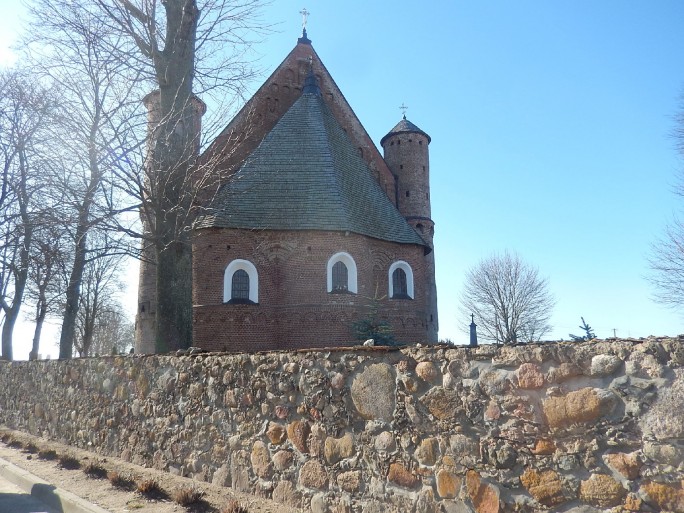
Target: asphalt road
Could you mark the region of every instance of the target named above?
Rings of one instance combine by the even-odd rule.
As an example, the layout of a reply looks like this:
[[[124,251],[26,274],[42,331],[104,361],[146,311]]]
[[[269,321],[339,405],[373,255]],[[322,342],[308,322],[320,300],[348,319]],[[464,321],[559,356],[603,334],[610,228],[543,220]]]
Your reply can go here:
[[[51,508],[42,502],[1,476],[0,477],[0,513],[63,513],[62,508],[57,509]]]

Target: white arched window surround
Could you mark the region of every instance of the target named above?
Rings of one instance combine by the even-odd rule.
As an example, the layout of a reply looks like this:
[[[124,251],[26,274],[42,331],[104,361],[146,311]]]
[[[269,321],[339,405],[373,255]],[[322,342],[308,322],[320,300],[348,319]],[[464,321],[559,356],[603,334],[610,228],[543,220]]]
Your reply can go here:
[[[393,274],[396,269],[401,269],[405,272],[406,276],[407,288],[407,293],[410,298],[414,300],[414,285],[413,274],[412,270],[410,266],[407,262],[403,261],[396,261],[390,266],[388,274],[389,292],[388,298],[393,298],[394,294],[393,279]]]
[[[348,275],[348,292],[357,293],[357,267],[353,258],[347,252],[338,252],[329,259],[327,265],[327,292],[332,292],[332,269],[335,263],[342,262],[347,267]]]
[[[249,278],[249,300],[255,303],[258,303],[258,275],[256,267],[249,261],[240,259],[236,259],[229,263],[224,273],[223,301],[228,303],[232,298],[232,278],[234,273],[239,270],[242,270],[246,272]]]

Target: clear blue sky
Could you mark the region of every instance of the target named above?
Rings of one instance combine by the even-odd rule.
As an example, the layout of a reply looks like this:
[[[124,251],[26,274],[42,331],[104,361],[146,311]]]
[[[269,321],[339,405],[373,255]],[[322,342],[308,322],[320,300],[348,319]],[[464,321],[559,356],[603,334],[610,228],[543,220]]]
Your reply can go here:
[[[684,46],[684,2],[678,0],[491,1],[383,2],[276,1],[264,11],[264,20],[277,26],[256,48],[265,79],[290,51],[301,31],[301,7],[309,9],[308,34],[315,48],[375,143],[399,121],[402,101],[409,106],[407,117],[430,135],[432,205],[434,221],[441,337],[464,343],[467,337],[457,327],[458,298],[466,270],[495,251],[514,250],[546,276],[556,301],[551,338],[569,338],[583,315],[599,336],[642,336],[684,333],[684,318],[654,303],[646,280],[649,247],[684,202],[671,192],[684,163],[677,155],[670,135],[684,86],[681,50]],[[15,0],[2,0],[1,47],[17,26],[11,15]]]

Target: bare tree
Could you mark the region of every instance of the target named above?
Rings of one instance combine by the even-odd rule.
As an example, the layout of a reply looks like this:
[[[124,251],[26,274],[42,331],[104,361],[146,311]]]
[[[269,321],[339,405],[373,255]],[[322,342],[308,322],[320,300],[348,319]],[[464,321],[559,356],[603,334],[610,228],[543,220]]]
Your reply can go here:
[[[120,65],[138,76],[137,83],[149,92],[145,99],[150,112],[148,150],[143,153],[130,152],[126,157],[111,162],[120,179],[118,186],[140,204],[144,230],[131,223],[110,223],[132,236],[143,238],[146,249],[144,256],[154,267],[156,274],[156,346],[158,352],[191,344],[191,257],[189,235],[195,207],[203,202],[198,199],[218,187],[214,173],[197,170],[196,159],[200,147],[198,118],[205,106],[195,95],[203,94],[215,99],[240,95],[247,79],[254,74],[247,52],[251,45],[250,37],[264,28],[257,15],[263,0],[91,0],[77,3],[70,0],[34,0],[36,17],[53,27],[42,32],[39,39],[54,38],[72,41],[71,33],[80,31],[84,23],[114,37],[100,38],[96,31],[90,30],[86,42],[95,44]],[[63,358],[69,353],[70,326],[66,317],[74,319],[74,302],[69,300],[62,334]],[[119,144],[137,150],[144,138],[130,139],[136,131],[117,132]],[[128,163],[136,157],[145,162],[135,171]],[[70,288],[70,296],[75,299],[77,290]],[[74,274],[72,282],[77,285],[79,276]],[[79,16],[64,15],[75,11]]]
[[[259,26],[255,16],[262,2],[258,0],[205,0],[200,6],[196,0],[95,0],[107,17],[138,47],[135,57],[125,56],[126,61],[149,76],[156,90],[147,100],[150,111],[150,133],[144,179],[140,182],[143,202],[142,215],[156,271],[156,300],[155,347],[157,352],[189,346],[192,338],[191,283],[191,251],[189,236],[194,207],[203,187],[202,180],[214,174],[196,170],[196,160],[200,144],[199,121],[205,107],[196,98],[195,93],[209,92],[215,89],[240,91],[251,72],[241,58],[245,48],[249,46],[246,35]]]
[[[19,316],[29,275],[29,255],[33,240],[38,212],[41,208],[39,194],[44,185],[41,178],[45,163],[44,151],[41,155],[40,145],[44,135],[43,126],[47,118],[51,115],[52,103],[46,90],[17,71],[0,74],[0,154],[2,170],[2,181],[0,193],[0,304],[4,315],[2,329],[2,358],[11,360],[13,356],[12,343],[14,326]]]
[[[484,339],[504,344],[538,341],[551,329],[549,322],[555,301],[548,290],[546,279],[540,277],[537,269],[522,261],[517,254],[506,253],[493,255],[483,260],[467,272],[465,287],[461,297],[461,312],[463,317],[469,317],[471,313],[475,315]]]
[[[119,277],[122,257],[118,255],[109,255],[105,255],[87,262],[84,271],[80,304],[76,324],[76,334],[74,346],[80,356],[90,356],[94,354],[102,354],[105,347],[109,345],[104,352],[108,353],[111,349],[111,344],[113,336],[112,331],[119,327],[116,322],[123,323],[120,305],[115,297],[118,291],[122,289],[122,284]]]
[[[83,275],[87,262],[93,258],[92,252],[102,255],[101,248],[92,248],[88,242],[91,232],[104,226],[117,224],[114,218],[138,208],[138,203],[121,194],[122,185],[112,169],[128,166],[137,167],[141,164],[130,157],[135,155],[135,144],[127,134],[143,129],[145,119],[139,103],[140,89],[139,73],[118,58],[117,52],[127,52],[126,41],[102,19],[96,9],[86,3],[66,1],[36,0],[31,9],[32,18],[31,31],[24,43],[35,75],[47,78],[58,86],[60,91],[61,114],[50,127],[52,139],[58,143],[51,178],[51,186],[63,199],[60,207],[73,247],[66,288],[60,340],[60,358],[71,358],[73,351]],[[110,238],[109,252],[121,253],[129,251],[122,239],[114,245]]]
[[[29,279],[27,286],[25,300],[34,304],[34,313],[31,319],[35,324],[32,349],[29,355],[30,360],[36,359],[39,353],[41,336],[44,323],[47,317],[56,315],[61,311],[68,276],[67,270],[71,257],[63,246],[68,241],[64,234],[66,228],[48,212],[47,218],[42,218],[36,227],[34,234],[34,243],[29,256]]]
[[[680,219],[676,219],[665,229],[665,235],[653,245],[649,261],[650,267],[652,272],[648,278],[655,288],[655,300],[677,311],[682,311],[684,306],[684,224]]]
[[[684,312],[684,223],[681,217],[675,217],[671,223],[666,227],[664,235],[652,245],[649,261],[651,272],[648,279],[655,288],[655,300],[676,311]],[[681,157],[684,157],[684,93],[682,99],[682,106],[676,118],[676,125],[673,131],[676,147]],[[675,191],[678,196],[684,198],[684,171],[680,175],[679,184]]]

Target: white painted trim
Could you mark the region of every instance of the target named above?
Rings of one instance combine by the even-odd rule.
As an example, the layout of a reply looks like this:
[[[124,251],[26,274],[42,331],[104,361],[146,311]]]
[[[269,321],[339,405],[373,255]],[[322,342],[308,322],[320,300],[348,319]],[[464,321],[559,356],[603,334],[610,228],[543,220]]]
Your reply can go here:
[[[224,284],[223,299],[225,303],[231,300],[232,288],[232,278],[234,273],[239,270],[243,270],[249,275],[249,299],[255,303],[258,303],[258,273],[256,267],[249,261],[240,259],[236,259],[229,263],[224,272]]]
[[[404,261],[395,261],[390,267],[388,273],[388,278],[389,292],[388,296],[391,300],[394,294],[393,287],[393,274],[396,269],[401,268],[406,273],[407,285],[407,293],[410,298],[414,300],[414,282],[412,269],[408,263]]]
[[[346,265],[348,273],[348,291],[352,293],[357,293],[357,267],[353,258],[347,252],[338,252],[329,259],[327,265],[327,291],[328,293],[332,292],[332,267],[336,262],[340,261]]]

